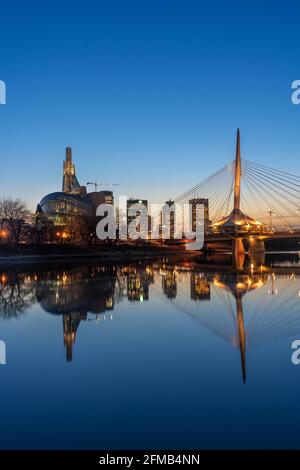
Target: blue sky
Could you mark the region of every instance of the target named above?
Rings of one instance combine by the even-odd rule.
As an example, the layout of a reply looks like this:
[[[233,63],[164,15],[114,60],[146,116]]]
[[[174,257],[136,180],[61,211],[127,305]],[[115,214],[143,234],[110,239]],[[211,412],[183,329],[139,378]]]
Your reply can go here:
[[[71,145],[79,179],[82,184],[92,179],[121,184],[116,191],[131,196],[147,198],[154,202],[177,196],[233,158],[236,127],[241,127],[242,155],[249,159],[300,175],[300,107],[291,103],[291,82],[300,78],[300,46],[299,23],[300,6],[295,2],[256,1],[215,1],[212,5],[200,0],[86,1],[12,2],[1,5],[0,52],[0,79],[7,83],[7,104],[0,107],[0,194],[22,197],[33,207],[44,194],[61,189],[62,162],[66,146]]]

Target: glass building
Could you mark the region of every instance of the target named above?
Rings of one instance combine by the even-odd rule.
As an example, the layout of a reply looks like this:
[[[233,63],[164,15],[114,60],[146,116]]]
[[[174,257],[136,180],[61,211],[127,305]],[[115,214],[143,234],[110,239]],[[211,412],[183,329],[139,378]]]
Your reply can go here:
[[[75,167],[72,161],[72,152],[70,147],[66,147],[66,158],[63,164],[63,174],[62,191],[50,193],[43,198],[37,206],[36,214],[45,216],[53,222],[55,226],[67,226],[71,223],[73,218],[78,216],[91,217],[96,216],[96,208],[102,203],[106,203],[113,204],[113,193],[110,191],[98,191],[87,193],[86,186],[81,186],[78,181],[76,174]]]
[[[53,221],[54,225],[61,226],[67,225],[74,216],[93,216],[94,212],[94,207],[88,197],[83,197],[79,195],[70,194],[62,192],[55,192],[45,196],[38,205],[37,210],[37,214],[41,214],[46,216]]]

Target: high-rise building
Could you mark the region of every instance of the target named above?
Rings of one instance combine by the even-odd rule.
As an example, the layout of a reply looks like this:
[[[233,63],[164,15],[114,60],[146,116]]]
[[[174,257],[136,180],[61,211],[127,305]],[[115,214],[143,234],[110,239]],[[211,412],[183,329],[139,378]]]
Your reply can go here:
[[[192,229],[195,233],[196,229],[196,225],[197,205],[203,205],[204,207],[204,225],[205,229],[209,224],[210,223],[209,218],[209,203],[208,199],[202,198],[195,198],[190,200],[189,199],[189,203],[192,207]]]
[[[175,207],[175,202],[171,200],[169,200],[165,202],[165,207],[169,212],[169,216],[166,221],[165,218],[163,214],[163,212],[161,212],[161,225],[160,232],[161,236],[166,234],[164,234],[164,232],[169,233],[169,235],[167,239],[174,239],[175,229],[175,215],[174,211]]]
[[[96,191],[88,193],[88,197],[91,201],[94,207],[97,207],[102,204],[108,204],[113,205],[114,203],[114,199],[113,192],[111,191]]]
[[[127,200],[127,223],[128,225],[138,217],[141,215],[142,210],[142,206],[146,208],[147,212],[147,217],[143,222],[143,218],[141,223],[145,225],[137,224],[136,230],[141,233],[146,234],[147,234],[148,237],[150,226],[149,222],[148,209],[148,201],[146,200],[131,198]],[[134,215],[130,215],[128,210],[134,206],[136,206],[137,209],[135,214]],[[141,207],[141,211],[138,210],[138,207]]]

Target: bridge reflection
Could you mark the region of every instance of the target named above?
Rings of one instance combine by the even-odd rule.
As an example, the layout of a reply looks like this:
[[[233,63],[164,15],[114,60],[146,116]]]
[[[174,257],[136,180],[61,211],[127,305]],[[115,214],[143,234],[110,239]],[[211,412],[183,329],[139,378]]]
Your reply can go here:
[[[234,266],[237,270],[242,269],[245,253],[263,253],[270,244],[274,246],[279,244],[281,250],[286,249],[287,241],[296,243],[300,241],[299,187],[300,183],[300,177],[295,175],[246,160],[241,158],[240,130],[237,128],[235,159],[176,198],[174,202],[182,204],[189,203],[194,200],[206,201],[206,217],[204,222],[205,240],[205,250],[217,253],[225,244],[226,250],[230,249]],[[180,220],[182,224],[183,215]]]
[[[296,265],[298,261],[297,255],[286,255],[286,268],[281,255],[271,257],[266,255],[266,264],[261,264],[262,258],[247,258],[242,272],[230,269],[230,265],[217,265],[218,259],[214,259],[214,270],[211,269],[212,261],[206,266],[190,260],[177,262],[163,259],[151,264],[143,263],[124,266],[85,266],[29,272],[11,272],[0,273],[0,318],[7,319],[17,317],[29,311],[33,304],[38,303],[45,312],[51,315],[60,316],[62,320],[63,341],[67,362],[73,359],[73,349],[81,322],[93,322],[98,323],[105,319],[113,320],[120,315],[117,303],[126,302],[129,308],[132,303],[138,303],[142,310],[144,302],[150,302],[156,298],[172,303],[172,307],[239,350],[243,381],[246,382],[246,351],[300,333],[299,297],[300,289],[300,271]]]
[[[246,336],[243,307],[243,296],[252,290],[258,289],[268,282],[268,276],[261,274],[240,274],[236,272],[231,275],[224,276],[216,275],[213,282],[219,288],[229,291],[235,299],[236,321],[236,331],[237,329],[236,344],[240,349],[242,369],[243,382],[246,382]]]

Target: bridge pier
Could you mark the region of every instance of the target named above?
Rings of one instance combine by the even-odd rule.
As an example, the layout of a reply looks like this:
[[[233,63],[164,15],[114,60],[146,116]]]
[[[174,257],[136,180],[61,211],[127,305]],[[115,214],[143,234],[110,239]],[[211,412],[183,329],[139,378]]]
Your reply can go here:
[[[250,239],[249,242],[249,246],[248,253],[265,253],[265,245],[264,240],[260,239]]]
[[[232,244],[233,244],[232,249],[233,259],[234,265],[236,269],[242,269],[243,267],[245,256],[245,251],[242,238],[234,238]]]

